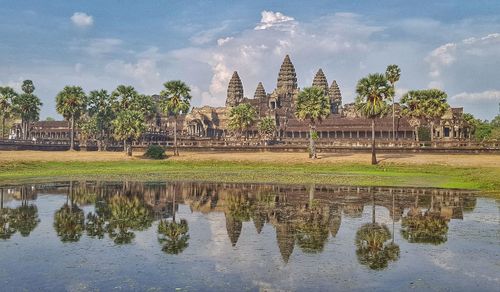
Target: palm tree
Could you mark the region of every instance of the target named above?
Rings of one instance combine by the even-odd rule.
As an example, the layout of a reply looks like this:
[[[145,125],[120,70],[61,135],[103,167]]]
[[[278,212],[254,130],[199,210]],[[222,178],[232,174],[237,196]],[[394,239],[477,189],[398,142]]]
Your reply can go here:
[[[269,138],[273,136],[276,131],[276,122],[273,118],[269,117],[265,117],[260,120],[260,121],[258,125],[259,132],[261,136],[264,140],[266,145],[267,145]]]
[[[65,86],[63,90],[56,95],[56,108],[57,112],[61,114],[69,122],[70,134],[70,151],[74,150],[75,121],[78,121],[83,113],[86,111],[87,102],[87,98],[85,93],[81,87],[77,86]]]
[[[313,159],[317,159],[315,139],[317,139],[316,124],[320,122],[330,115],[330,103],[327,94],[320,87],[305,87],[299,94],[296,103],[296,107],[295,114],[298,119],[303,121],[308,119],[309,123],[309,140],[310,144],[309,149],[309,158]]]
[[[231,108],[229,114],[229,119],[228,128],[232,131],[236,132],[241,138],[248,128],[250,128],[254,124],[257,114],[256,109],[249,104],[243,103]]]
[[[113,110],[113,105],[115,102],[114,98],[105,90],[101,89],[102,90],[95,90],[90,92],[88,98],[88,114],[90,118],[95,120],[97,134],[98,146],[98,151],[106,150],[107,146],[107,142],[104,142],[109,140],[110,130],[115,114]]]
[[[187,84],[179,80],[172,80],[174,81],[169,81],[164,84],[165,89],[160,92],[160,96],[162,100],[160,104],[161,109],[165,115],[173,115],[174,119],[174,156],[178,156],[179,154],[177,147],[177,118],[179,114],[188,112],[190,105],[191,96],[190,93],[191,90]]]
[[[393,92],[392,87],[385,76],[383,74],[375,73],[376,74],[371,74],[359,80],[357,86],[356,91],[358,95],[356,99],[356,106],[360,113],[367,118],[371,118],[372,138],[372,145],[371,149],[372,155],[372,165],[377,164],[375,149],[375,119],[381,117],[386,113],[387,107],[386,100],[393,96]]]
[[[25,237],[29,236],[31,232],[35,229],[40,221],[38,217],[38,210],[35,204],[28,204],[28,199],[24,196],[22,200],[21,206],[13,210],[13,215],[14,219],[12,225],[13,228],[21,234],[21,236]]]
[[[409,123],[414,129],[414,135],[417,142],[419,141],[418,129],[421,125],[421,121],[424,117],[424,110],[417,91],[410,91],[403,95],[400,101],[402,108],[402,114],[409,118]]]
[[[5,126],[6,118],[7,120],[10,116],[12,112],[12,103],[17,94],[11,87],[0,87],[0,112],[2,116],[2,124],[1,139],[5,138]]]
[[[389,81],[392,87],[393,92],[392,101],[392,120],[393,136],[393,140],[395,141],[396,140],[395,121],[395,84],[398,80],[399,81],[401,72],[400,68],[397,65],[393,64],[387,67],[385,74],[386,79]]]
[[[162,250],[168,254],[178,254],[183,252],[188,246],[188,241],[190,237],[188,233],[189,231],[187,220],[181,218],[180,223],[173,221],[169,222],[165,220],[161,220],[158,226],[158,240],[163,246]]]
[[[28,139],[29,135],[29,128],[30,122],[37,121],[39,118],[40,109],[43,104],[37,96],[33,94],[35,88],[31,80],[25,80],[22,86],[23,94],[17,95],[13,98],[12,103],[14,113],[21,118],[22,139]]]
[[[141,231],[150,227],[153,220],[152,212],[135,196],[131,198],[124,196],[116,195],[111,198],[108,203],[109,213],[109,224],[107,227],[108,235],[113,239],[116,244],[123,244],[130,243],[135,236],[134,231]]]
[[[434,141],[434,126],[435,120],[441,118],[446,112],[450,107],[447,102],[447,95],[445,92],[438,89],[428,89],[422,91],[425,97],[425,101],[424,105],[425,111],[425,115],[426,119],[430,125],[431,141]]]
[[[81,237],[83,233],[84,229],[84,214],[83,210],[76,205],[73,200],[73,182],[70,182],[69,189],[67,195],[66,203],[59,210],[55,212],[53,224],[57,234],[60,238],[62,242],[77,242]]]
[[[134,110],[125,110],[118,113],[117,117],[112,123],[114,130],[114,135],[116,139],[124,141],[125,145],[125,151],[128,156],[132,156],[132,142],[140,138],[146,129],[145,125],[144,116],[141,112]]]
[[[428,89],[424,90],[414,90],[410,91],[403,96],[401,100],[404,115],[410,118],[410,123],[414,124],[416,139],[418,142],[418,129],[421,120],[425,120],[430,125],[431,141],[433,141],[434,133],[434,123],[436,119],[441,117],[445,114],[449,107],[447,103],[447,96],[445,92],[437,89]]]

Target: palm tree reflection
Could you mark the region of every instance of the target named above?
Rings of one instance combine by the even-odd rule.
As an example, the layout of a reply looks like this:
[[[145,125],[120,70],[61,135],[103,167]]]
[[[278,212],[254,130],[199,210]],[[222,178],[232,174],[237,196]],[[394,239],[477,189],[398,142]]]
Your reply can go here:
[[[76,205],[73,200],[73,182],[70,182],[66,202],[54,215],[54,228],[58,236],[62,242],[75,242],[79,241],[83,233],[84,229],[84,214],[83,210]]]
[[[373,191],[372,194],[372,223],[364,224],[357,230],[355,241],[357,249],[356,250],[356,254],[360,263],[369,267],[371,269],[376,270],[385,269],[390,261],[395,261],[399,258],[400,250],[399,246],[392,241],[391,241],[391,233],[386,225],[376,223],[375,210],[375,199]]]
[[[180,223],[176,222],[175,215],[176,208],[175,203],[175,197],[176,193],[174,189],[175,188],[171,188],[172,192],[172,221],[168,221],[163,219],[160,222],[158,226],[158,239],[159,243],[163,245],[162,249],[165,253],[175,255],[182,253],[188,246],[188,242],[190,237],[188,233],[189,232],[189,228],[187,220],[181,218]]]

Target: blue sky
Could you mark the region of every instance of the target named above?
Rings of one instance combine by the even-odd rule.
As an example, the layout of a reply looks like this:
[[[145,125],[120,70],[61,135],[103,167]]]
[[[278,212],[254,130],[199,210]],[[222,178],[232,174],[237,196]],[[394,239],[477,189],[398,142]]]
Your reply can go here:
[[[158,1],[73,1],[63,0],[41,1],[0,1],[0,84],[19,88],[23,79],[32,79],[43,102],[42,117],[57,117],[54,104],[55,95],[66,85],[80,85],[87,91],[102,88],[111,90],[120,84],[129,84],[148,94],[160,92],[163,82],[173,79],[185,80],[193,89],[193,105],[223,105],[228,81],[233,71],[237,70],[243,82],[246,96],[252,97],[258,81],[262,81],[267,91],[275,89],[278,70],[285,54],[289,54],[296,68],[300,87],[309,86],[316,71],[322,67],[330,83],[334,78],[341,87],[345,102],[352,102],[355,96],[354,89],[358,79],[371,72],[383,72],[388,64],[399,64],[402,70],[402,78],[398,85],[400,95],[410,89],[437,87],[447,91],[451,105],[459,106],[481,118],[490,119],[498,113],[500,98],[500,1],[372,1]]]

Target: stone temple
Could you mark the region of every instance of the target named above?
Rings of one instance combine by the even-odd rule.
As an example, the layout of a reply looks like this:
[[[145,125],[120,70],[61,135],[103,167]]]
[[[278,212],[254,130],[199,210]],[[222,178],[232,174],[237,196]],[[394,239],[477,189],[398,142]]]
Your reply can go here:
[[[295,101],[300,91],[298,86],[296,70],[290,58],[286,55],[278,73],[276,87],[271,91],[266,91],[261,81],[258,83],[252,97],[245,96],[242,80],[237,72],[233,73],[228,85],[225,107],[213,107],[209,106],[195,107],[187,114],[181,115],[177,118],[177,127],[179,136],[185,141],[190,141],[202,140],[207,141],[230,140],[235,136],[227,129],[229,109],[245,102],[252,105],[258,113],[258,118],[269,117],[275,120],[277,130],[273,139],[280,141],[304,141],[309,135],[308,122],[300,121],[295,117]],[[330,99],[330,115],[315,127],[322,141],[346,141],[345,146],[352,146],[358,141],[371,139],[371,121],[360,116],[356,111],[353,103],[343,104],[341,91],[338,84],[335,80],[329,82],[322,69],[318,69],[311,86],[321,87]],[[462,118],[463,108],[450,108],[448,112],[435,122],[434,140],[452,141],[469,139],[471,134],[470,127]],[[158,112],[156,116],[148,124],[148,130],[143,136],[141,143],[163,143],[171,139],[174,128],[174,118],[165,116]],[[31,125],[30,138],[38,140],[69,140],[67,122],[59,121],[57,122],[36,122]],[[397,139],[411,141],[415,140],[415,125],[406,118],[397,116],[395,124]],[[376,138],[380,140],[392,140],[392,115],[376,120]],[[246,131],[245,136],[251,139],[258,139],[259,135],[256,124]],[[11,133],[12,138],[20,137],[20,127],[16,126]],[[399,105],[396,104],[396,112],[399,112]]]
[[[290,58],[286,55],[280,68],[277,79],[276,87],[271,91],[266,91],[261,81],[257,85],[252,98],[246,97],[243,88],[242,80],[235,70],[229,82],[225,107],[214,107],[206,106],[193,108],[189,114],[179,117],[178,124],[183,131],[183,135],[194,138],[206,138],[219,139],[232,136],[227,127],[227,120],[230,108],[242,103],[247,103],[253,106],[257,111],[259,118],[270,117],[275,120],[277,129],[275,136],[278,140],[308,138],[309,130],[306,122],[300,121],[295,117],[295,101],[300,91],[298,86],[296,70]],[[322,88],[327,94],[330,100],[330,116],[317,125],[318,136],[323,139],[369,139],[371,135],[371,122],[357,113],[353,103],[343,105],[341,91],[335,79],[329,82],[322,69],[318,69],[311,85]],[[437,140],[454,140],[470,138],[470,132],[461,117],[463,112],[463,108],[453,108],[436,123],[435,136]],[[399,140],[415,140],[415,128],[405,117],[396,117],[396,135]],[[376,120],[376,138],[381,139],[392,139],[392,115]],[[257,126],[250,128],[246,134],[250,138],[259,136]],[[165,129],[173,128],[173,118],[162,119]]]

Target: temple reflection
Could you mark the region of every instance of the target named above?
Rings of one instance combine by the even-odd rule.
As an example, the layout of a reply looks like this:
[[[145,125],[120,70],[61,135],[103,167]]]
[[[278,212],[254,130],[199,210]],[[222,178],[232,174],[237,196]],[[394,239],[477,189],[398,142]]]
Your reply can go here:
[[[456,190],[409,188],[382,188],[308,185],[310,186],[179,182],[175,183],[165,182],[148,183],[128,181],[118,182],[74,181],[57,183],[6,187],[1,188],[0,229],[0,239],[7,240],[17,233],[27,237],[39,224],[36,200],[39,194],[46,193],[65,196],[64,204],[55,211],[53,224],[54,230],[62,242],[77,242],[85,235],[95,239],[109,238],[116,244],[127,244],[133,241],[137,232],[149,229],[156,220],[158,242],[164,252],[171,255],[180,254],[189,247],[190,230],[187,218],[177,218],[180,205],[186,206],[190,211],[205,214],[215,212],[224,215],[228,243],[236,249],[244,230],[243,226],[247,221],[255,227],[253,236],[259,236],[266,225],[274,229],[277,245],[284,263],[288,262],[296,249],[306,254],[321,253],[329,240],[335,238],[341,229],[343,220],[362,220],[357,228],[353,244],[359,263],[373,269],[382,269],[399,258],[400,248],[395,239],[395,223],[398,223],[400,237],[409,243],[421,243],[441,244],[447,241],[448,224],[450,220],[463,219],[464,213],[473,211],[476,204],[475,193]],[[391,223],[377,221],[379,209],[386,210]],[[363,215],[369,209],[371,213],[370,220],[365,220]],[[392,231],[388,225],[392,223]]]

